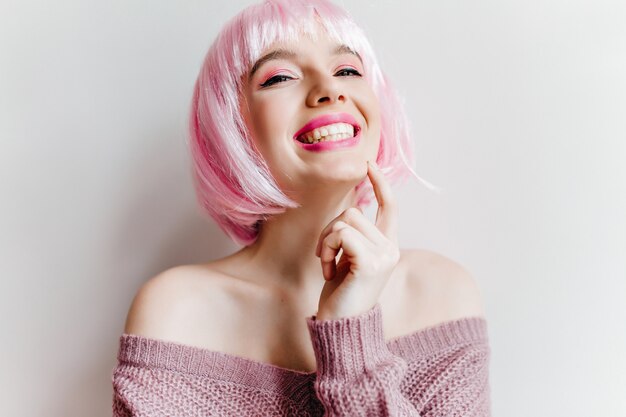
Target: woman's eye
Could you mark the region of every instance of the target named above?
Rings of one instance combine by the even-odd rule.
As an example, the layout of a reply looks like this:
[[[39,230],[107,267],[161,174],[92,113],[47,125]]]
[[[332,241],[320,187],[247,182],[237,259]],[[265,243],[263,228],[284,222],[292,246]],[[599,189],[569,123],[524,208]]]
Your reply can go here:
[[[261,87],[267,87],[272,85],[276,83],[292,79],[294,78],[284,75],[277,75],[270,78],[262,84],[261,83]]]
[[[337,74],[343,73],[347,73],[348,75],[361,76],[361,74],[356,70],[352,68],[344,68],[337,72]]]

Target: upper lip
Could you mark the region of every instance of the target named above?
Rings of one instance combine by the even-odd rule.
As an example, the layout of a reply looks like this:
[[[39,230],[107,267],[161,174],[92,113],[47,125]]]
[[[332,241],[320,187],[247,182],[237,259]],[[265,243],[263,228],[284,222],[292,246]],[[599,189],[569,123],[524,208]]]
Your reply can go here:
[[[312,119],[308,122],[300,129],[294,134],[294,139],[297,139],[302,134],[319,127],[336,123],[344,123],[351,124],[355,129],[355,135],[359,129],[360,131],[360,126],[355,117],[348,113],[333,113],[329,114],[325,114]]]

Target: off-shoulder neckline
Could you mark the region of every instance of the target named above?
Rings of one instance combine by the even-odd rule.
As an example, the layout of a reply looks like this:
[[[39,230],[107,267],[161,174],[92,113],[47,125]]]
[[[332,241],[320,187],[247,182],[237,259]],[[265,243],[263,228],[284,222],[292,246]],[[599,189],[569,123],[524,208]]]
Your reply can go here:
[[[234,383],[238,383],[279,393],[287,396],[302,395],[302,385],[313,384],[318,371],[307,372],[291,369],[232,354],[172,341],[153,338],[134,334],[122,333],[120,337],[120,344],[118,354],[118,368],[127,365],[150,369],[172,371]],[[446,321],[420,329],[411,333],[386,340],[386,344],[390,351],[410,362],[445,349],[465,344],[487,343],[487,320],[481,316],[473,316]]]

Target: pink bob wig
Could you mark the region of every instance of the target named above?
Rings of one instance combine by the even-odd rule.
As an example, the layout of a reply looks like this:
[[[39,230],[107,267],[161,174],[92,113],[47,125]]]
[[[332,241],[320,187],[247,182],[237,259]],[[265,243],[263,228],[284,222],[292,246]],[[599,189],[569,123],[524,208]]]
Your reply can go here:
[[[258,236],[260,222],[273,215],[282,213],[288,208],[296,208],[300,205],[286,196],[279,188],[266,163],[256,149],[240,112],[239,99],[245,77],[254,63],[274,42],[293,41],[305,34],[315,38],[320,24],[331,39],[356,51],[362,58],[365,72],[364,76],[379,100],[381,115],[381,137],[376,161],[390,182],[397,183],[412,175],[429,188],[436,188],[418,176],[411,167],[414,163],[413,144],[409,135],[407,119],[400,99],[379,67],[373,50],[363,32],[346,11],[327,0],[267,0],[262,3],[249,6],[229,21],[222,29],[208,51],[194,87],[189,120],[192,175],[200,208],[210,216],[227,235],[237,243],[246,246],[254,242]],[[367,206],[374,198],[372,186],[367,177],[355,188],[356,204],[360,207]]]

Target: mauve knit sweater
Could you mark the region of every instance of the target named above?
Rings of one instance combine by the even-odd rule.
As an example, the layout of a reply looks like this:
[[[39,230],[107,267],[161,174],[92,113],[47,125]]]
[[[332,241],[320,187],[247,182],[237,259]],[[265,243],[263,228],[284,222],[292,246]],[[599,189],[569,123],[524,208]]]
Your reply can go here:
[[[489,360],[490,356],[486,320],[481,317],[468,317],[442,323],[388,341],[384,339],[380,304],[376,304],[372,309],[358,316],[316,322],[316,316],[307,317],[306,321],[315,353],[317,371],[309,373],[284,368],[221,352],[125,333],[121,335],[117,365],[112,374],[113,390],[113,416],[366,416],[447,416],[490,416]]]

